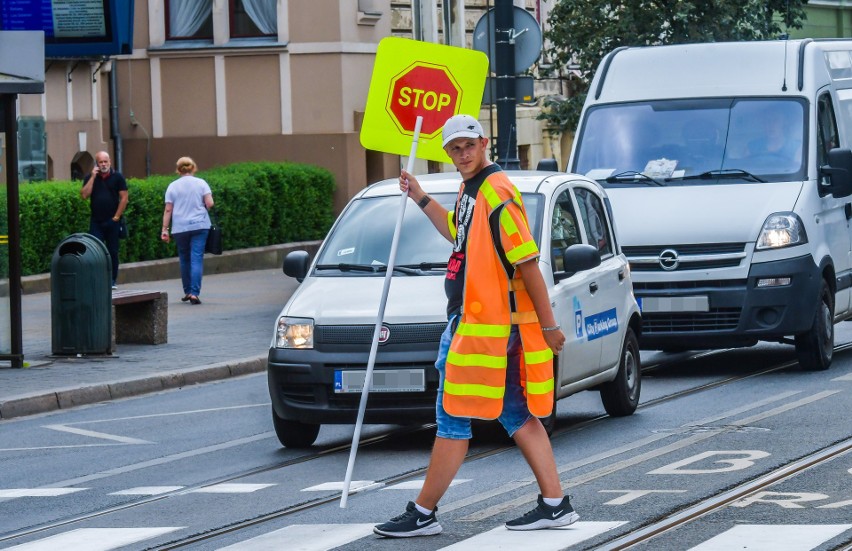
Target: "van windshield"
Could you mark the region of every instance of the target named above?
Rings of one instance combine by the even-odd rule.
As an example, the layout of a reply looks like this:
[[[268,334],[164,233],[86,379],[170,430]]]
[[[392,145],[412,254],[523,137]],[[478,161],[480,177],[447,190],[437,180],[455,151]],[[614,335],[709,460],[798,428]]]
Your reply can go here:
[[[317,275],[357,275],[386,274],[383,268],[387,265],[400,202],[399,196],[361,198],[353,201],[347,208],[339,221],[325,240],[316,265]],[[453,246],[441,236],[421,210],[410,201],[406,207],[394,265],[399,268],[399,275],[424,275],[434,272],[444,272]],[[523,194],[524,200],[532,228],[537,228],[538,207],[540,196],[535,194]],[[431,197],[448,209],[453,209],[457,195],[453,193],[430,193]]]
[[[606,187],[630,185],[678,185],[776,182],[803,180],[805,176],[807,134],[806,111],[804,99],[776,98],[745,99],[741,98],[715,98],[640,102],[595,106],[588,109],[576,149],[572,171],[596,179]]]

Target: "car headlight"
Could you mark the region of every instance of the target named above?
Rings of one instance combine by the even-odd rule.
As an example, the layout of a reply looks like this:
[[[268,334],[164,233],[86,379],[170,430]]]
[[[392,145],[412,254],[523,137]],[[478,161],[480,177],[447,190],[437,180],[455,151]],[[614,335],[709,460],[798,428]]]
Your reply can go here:
[[[283,316],[278,319],[276,330],[275,344],[276,348],[301,349],[313,349],[313,340],[314,320],[305,318],[295,318]]]
[[[804,227],[799,217],[793,213],[777,213],[769,216],[764,223],[757,241],[756,250],[775,249],[807,243],[807,238]]]

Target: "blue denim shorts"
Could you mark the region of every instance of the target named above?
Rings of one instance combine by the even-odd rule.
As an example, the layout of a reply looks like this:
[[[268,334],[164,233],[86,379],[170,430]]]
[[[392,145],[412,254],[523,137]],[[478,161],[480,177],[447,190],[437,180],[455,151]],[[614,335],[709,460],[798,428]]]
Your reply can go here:
[[[506,389],[504,397],[503,409],[498,419],[510,437],[529,420],[532,416],[528,409],[526,400],[520,382],[520,360],[522,352],[521,340],[516,326],[512,326],[507,348],[507,366]],[[448,351],[460,317],[456,315],[451,317],[447,326],[441,338],[438,355],[435,365],[440,373],[436,407],[437,436],[447,439],[468,439],[472,437],[471,418],[451,416],[443,409],[443,389]]]

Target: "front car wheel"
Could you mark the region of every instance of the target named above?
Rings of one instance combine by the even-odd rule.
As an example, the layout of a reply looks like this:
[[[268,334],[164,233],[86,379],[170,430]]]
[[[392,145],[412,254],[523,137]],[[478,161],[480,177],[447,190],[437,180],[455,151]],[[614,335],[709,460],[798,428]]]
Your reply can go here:
[[[641,385],[641,365],[638,342],[633,330],[628,327],[625,336],[618,371],[614,380],[602,385],[600,391],[602,402],[607,413],[612,416],[624,416],[631,415],[637,408],[639,401]]]

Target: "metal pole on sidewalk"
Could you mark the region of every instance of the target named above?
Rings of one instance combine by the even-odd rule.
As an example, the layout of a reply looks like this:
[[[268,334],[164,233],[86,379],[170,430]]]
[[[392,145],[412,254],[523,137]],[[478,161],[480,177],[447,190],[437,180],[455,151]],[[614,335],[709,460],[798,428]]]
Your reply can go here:
[[[395,261],[396,254],[403,220],[408,197],[407,193],[401,194],[400,206],[391,245],[385,278],[366,371],[350,452],[341,498],[340,508],[346,508],[350,488],[355,459],[360,438],[369,390],[372,382],[372,377],[382,323]],[[410,174],[413,170],[423,117],[417,116],[408,162],[406,169]]]
[[[505,169],[520,169],[520,164],[517,155],[515,68],[515,49],[514,8],[512,0],[495,0],[494,14],[495,32],[496,97],[498,133],[496,151],[498,164]]]

